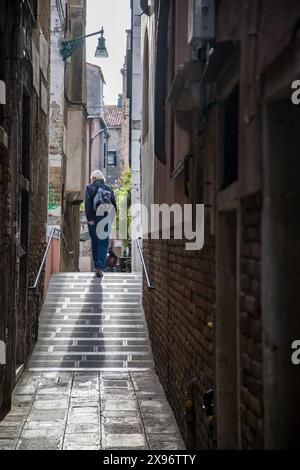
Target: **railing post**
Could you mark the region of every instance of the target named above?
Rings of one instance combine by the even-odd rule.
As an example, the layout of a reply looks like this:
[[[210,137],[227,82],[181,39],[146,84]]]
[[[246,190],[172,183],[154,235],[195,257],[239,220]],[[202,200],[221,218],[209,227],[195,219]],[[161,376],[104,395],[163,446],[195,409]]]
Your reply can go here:
[[[147,268],[142,250],[139,237],[136,240],[138,248],[139,253],[141,258],[143,268],[147,282],[148,288],[152,290],[156,289],[155,288],[152,284],[150,277],[150,275]]]

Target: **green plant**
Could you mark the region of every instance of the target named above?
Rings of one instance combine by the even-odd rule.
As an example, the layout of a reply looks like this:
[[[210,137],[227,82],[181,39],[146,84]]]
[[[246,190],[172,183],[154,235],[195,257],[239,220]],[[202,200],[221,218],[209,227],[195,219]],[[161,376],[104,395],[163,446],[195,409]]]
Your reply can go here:
[[[115,227],[118,234],[119,228],[122,223],[126,222],[125,217],[127,218],[127,230],[129,229],[131,221],[130,211],[131,201],[132,176],[131,169],[127,169],[123,171],[123,172],[120,178],[117,183],[113,188],[115,193],[117,205],[119,209],[120,207],[122,198],[126,198],[127,202],[127,211],[122,211],[118,210],[115,222]],[[127,236],[129,237],[129,232],[127,232]]]

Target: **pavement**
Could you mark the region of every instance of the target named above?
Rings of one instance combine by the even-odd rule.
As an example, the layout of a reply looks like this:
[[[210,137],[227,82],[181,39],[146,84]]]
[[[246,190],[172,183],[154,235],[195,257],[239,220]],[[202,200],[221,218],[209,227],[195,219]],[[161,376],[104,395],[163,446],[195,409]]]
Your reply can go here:
[[[97,280],[90,274],[78,274],[72,273],[53,276],[47,298],[41,316],[40,337],[28,367],[15,387],[12,410],[0,423],[0,450],[184,450],[185,446],[172,411],[154,369],[150,343],[141,303],[141,276],[114,274],[105,275],[102,281]]]
[[[108,372],[61,372],[48,372],[42,373],[26,372],[16,386],[13,397],[13,406],[11,411],[0,424],[0,450],[153,450],[184,450],[185,446],[181,437],[172,411],[166,399],[161,384],[153,371],[143,371],[112,374]]]

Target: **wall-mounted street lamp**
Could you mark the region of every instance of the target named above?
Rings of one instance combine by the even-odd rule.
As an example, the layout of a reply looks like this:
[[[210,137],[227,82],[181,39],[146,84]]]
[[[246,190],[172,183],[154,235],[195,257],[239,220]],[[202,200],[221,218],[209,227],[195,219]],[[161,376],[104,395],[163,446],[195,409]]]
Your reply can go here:
[[[101,34],[98,40],[98,45],[95,54],[95,58],[108,58],[108,53],[106,47],[106,41],[104,37],[104,31],[103,26],[100,31],[90,34],[83,36],[77,37],[67,41],[63,41],[61,47],[61,54],[65,62],[73,53],[77,47],[85,43],[86,38]]]

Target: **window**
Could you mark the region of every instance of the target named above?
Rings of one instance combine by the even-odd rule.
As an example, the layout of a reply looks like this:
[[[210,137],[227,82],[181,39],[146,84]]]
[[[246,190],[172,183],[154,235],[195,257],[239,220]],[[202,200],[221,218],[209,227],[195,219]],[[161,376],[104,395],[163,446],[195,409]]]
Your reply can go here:
[[[239,95],[240,97],[239,88],[239,83],[233,90],[227,99],[224,104],[224,120],[225,118],[224,127],[224,168],[222,189],[224,189],[234,182],[238,179],[238,165],[239,143]]]
[[[108,166],[116,166],[117,156],[117,152],[115,151],[108,151],[108,161],[107,159]]]

